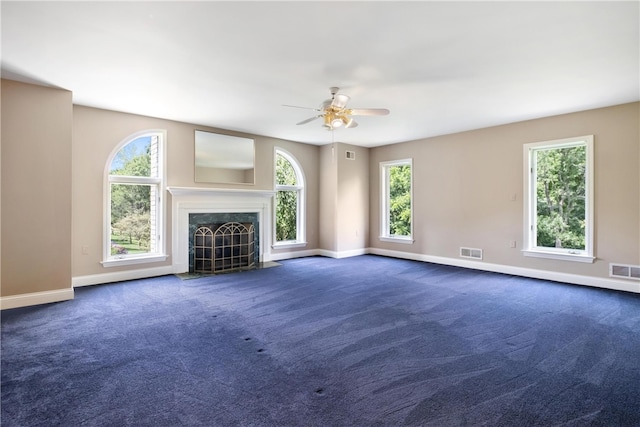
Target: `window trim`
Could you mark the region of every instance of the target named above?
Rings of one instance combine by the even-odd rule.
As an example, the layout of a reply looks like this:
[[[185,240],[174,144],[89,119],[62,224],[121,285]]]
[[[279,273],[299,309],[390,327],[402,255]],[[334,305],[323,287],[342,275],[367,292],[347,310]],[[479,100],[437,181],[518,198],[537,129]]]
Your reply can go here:
[[[163,262],[169,257],[166,253],[166,239],[165,206],[166,202],[165,189],[166,156],[164,156],[167,130],[157,129],[150,129],[134,133],[121,140],[112,151],[108,157],[105,165],[104,176],[103,203],[103,254],[101,264],[105,267],[111,267],[145,263]],[[156,228],[157,248],[155,252],[144,254],[123,255],[115,257],[111,255],[111,231],[110,227],[111,215],[111,187],[112,183],[119,184],[156,185],[158,201],[156,208]],[[157,177],[127,177],[115,175],[110,176],[110,168],[113,160],[117,154],[123,147],[137,139],[146,136],[158,136],[157,150],[158,152]]]
[[[408,158],[397,160],[380,162],[379,166],[380,176],[380,229],[379,240],[389,242],[411,244],[415,242],[414,237],[414,184],[413,186],[414,172],[412,158]],[[409,165],[411,169],[410,197],[411,201],[411,213],[410,236],[403,236],[391,235],[389,232],[389,207],[390,203],[389,184],[389,167]]]
[[[524,187],[523,194],[524,207],[523,212],[523,248],[522,252],[524,256],[531,257],[588,263],[593,263],[595,259],[594,247],[594,142],[594,135],[583,136],[523,144],[523,183]],[[539,150],[567,148],[581,146],[586,146],[585,175],[585,250],[558,248],[549,248],[536,246],[537,227],[536,202],[537,198],[534,153]]]
[[[275,249],[303,247],[307,247],[306,234],[306,182],[303,169],[297,159],[288,151],[280,147],[274,147],[274,169],[273,177],[274,181],[273,216],[272,226],[273,240],[271,247]],[[297,191],[298,195],[297,199],[296,232],[296,240],[281,241],[277,241],[276,228],[277,213],[276,196],[278,191]],[[288,185],[277,185],[277,155],[281,155],[290,162],[296,174],[296,180],[299,184],[294,186]]]

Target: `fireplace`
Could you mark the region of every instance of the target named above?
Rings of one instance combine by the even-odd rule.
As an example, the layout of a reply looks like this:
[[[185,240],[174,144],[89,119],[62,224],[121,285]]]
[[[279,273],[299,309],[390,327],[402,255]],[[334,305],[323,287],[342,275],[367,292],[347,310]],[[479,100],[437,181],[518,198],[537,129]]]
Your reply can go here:
[[[257,212],[222,212],[218,213],[189,213],[189,273],[212,273],[251,268],[256,265],[256,258],[255,254],[259,252],[260,243],[258,238],[260,226]]]
[[[197,228],[193,237],[193,273],[216,273],[255,268],[255,227],[250,223],[227,222],[223,224],[202,225]]]
[[[194,243],[207,244],[204,230],[202,242],[195,242],[196,230],[200,227],[210,228],[212,238],[219,227],[228,223],[237,223],[246,228],[244,250],[238,245],[227,245],[219,251],[219,265],[225,269],[220,271],[228,271],[227,267],[233,269],[252,268],[248,266],[240,266],[239,263],[256,264],[270,261],[272,208],[273,191],[213,189],[204,188],[168,187],[172,201],[172,267],[174,273],[196,272]],[[200,252],[198,269],[207,269],[206,255],[211,255],[212,270],[215,271],[215,252],[204,253],[208,251],[204,249]],[[243,232],[242,227],[228,225],[226,238],[228,243],[235,239],[243,240],[239,236]],[[249,236],[253,228],[253,248]],[[249,253],[253,250],[252,261],[249,261]],[[240,260],[239,256],[247,256]],[[221,242],[225,239],[221,235]]]

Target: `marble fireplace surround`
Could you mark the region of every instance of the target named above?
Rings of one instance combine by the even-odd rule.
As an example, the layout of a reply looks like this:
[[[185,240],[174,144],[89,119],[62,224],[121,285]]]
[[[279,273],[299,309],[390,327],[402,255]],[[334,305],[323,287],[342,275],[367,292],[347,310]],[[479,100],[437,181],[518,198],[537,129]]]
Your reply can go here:
[[[196,187],[167,187],[167,191],[171,194],[172,212],[172,269],[174,274],[189,272],[189,214],[196,213],[231,213],[235,212],[254,213],[258,215],[259,228],[258,232],[259,250],[256,261],[263,262],[271,261],[269,249],[272,243],[272,201],[276,191],[259,190],[213,189]]]

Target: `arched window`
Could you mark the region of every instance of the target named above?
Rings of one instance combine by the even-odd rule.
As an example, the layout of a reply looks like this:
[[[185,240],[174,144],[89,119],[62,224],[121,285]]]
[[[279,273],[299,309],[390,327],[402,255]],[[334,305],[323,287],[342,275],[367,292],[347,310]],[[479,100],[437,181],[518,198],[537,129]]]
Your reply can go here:
[[[305,185],[304,176],[297,160],[289,153],[281,149],[276,149],[275,156],[275,188],[276,192],[275,209],[275,241],[274,246],[295,245],[306,245],[305,230]]]
[[[108,160],[106,174],[105,244],[103,262],[105,266],[164,260],[163,221],[162,215],[164,203],[163,198],[163,142],[165,133],[161,131],[147,131],[133,134],[120,143]]]

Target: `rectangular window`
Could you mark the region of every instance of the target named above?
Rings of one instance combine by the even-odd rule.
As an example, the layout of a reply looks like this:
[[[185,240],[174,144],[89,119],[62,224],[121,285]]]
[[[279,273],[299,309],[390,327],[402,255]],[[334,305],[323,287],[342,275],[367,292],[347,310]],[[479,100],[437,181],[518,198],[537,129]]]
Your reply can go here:
[[[528,144],[524,145],[525,165],[525,206],[524,255],[529,256],[586,262],[593,262],[593,135],[574,138]]]
[[[412,234],[412,160],[410,159],[387,162],[380,162],[381,186],[381,230],[380,239],[382,240],[402,242],[407,243],[413,243]]]

